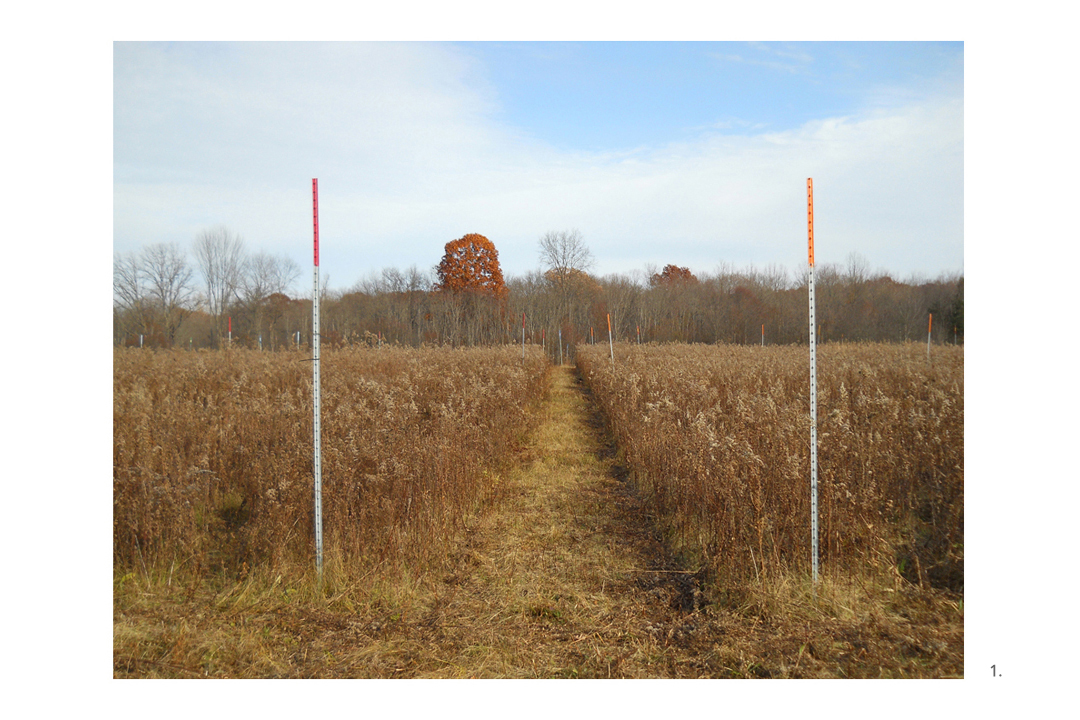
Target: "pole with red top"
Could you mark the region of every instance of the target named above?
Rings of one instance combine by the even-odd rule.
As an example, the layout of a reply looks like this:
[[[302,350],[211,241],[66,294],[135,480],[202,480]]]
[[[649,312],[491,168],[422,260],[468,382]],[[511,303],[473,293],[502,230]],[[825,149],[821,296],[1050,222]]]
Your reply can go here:
[[[319,227],[317,179],[312,179],[314,238],[314,261],[313,328],[313,389],[314,421],[313,426],[314,448],[314,516],[317,572],[320,584],[322,579],[323,553],[322,518],[321,497],[322,493],[321,472],[321,424],[320,420],[321,392],[320,363],[320,337],[319,314],[320,286],[319,267]]]

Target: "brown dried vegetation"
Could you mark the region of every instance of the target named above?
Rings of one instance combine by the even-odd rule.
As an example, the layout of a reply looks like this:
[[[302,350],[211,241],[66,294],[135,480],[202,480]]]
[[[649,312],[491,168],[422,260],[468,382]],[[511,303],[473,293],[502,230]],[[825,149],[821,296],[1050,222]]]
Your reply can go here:
[[[624,344],[615,348],[617,365],[613,368],[606,348],[579,347],[578,363],[611,427],[635,484],[677,547],[712,574],[722,592],[736,594],[767,579],[810,573],[809,418],[807,348],[678,345],[638,346]],[[820,549],[823,572],[838,577],[853,576],[963,594],[963,482],[963,349],[935,346],[932,365],[928,363],[924,344],[902,345],[864,344],[826,345],[819,348],[818,400]]]
[[[815,587],[809,576],[808,413],[806,349],[617,345],[614,371],[605,347],[578,349],[584,384],[559,367],[552,377],[541,353],[531,348],[523,365],[519,348],[327,351],[323,357],[323,465],[327,571],[322,586],[312,579],[311,366],[298,353],[117,351],[114,360],[114,671],[116,677],[951,677],[963,675],[963,357],[961,349],[934,347],[934,365],[926,366],[925,346],[822,346],[819,351],[819,418],[823,575]]]
[[[114,561],[119,571],[170,568],[198,578],[219,574],[242,577],[254,569],[277,572],[290,567],[310,568],[313,560],[312,423],[311,363],[297,353],[145,351],[118,349],[114,355]],[[322,359],[323,516],[326,563],[355,577],[378,566],[383,574],[406,565],[415,568],[436,559],[462,529],[462,520],[493,492],[498,471],[524,439],[545,388],[548,367],[540,351],[533,349],[524,364],[516,348],[405,350],[386,348],[324,352]]]

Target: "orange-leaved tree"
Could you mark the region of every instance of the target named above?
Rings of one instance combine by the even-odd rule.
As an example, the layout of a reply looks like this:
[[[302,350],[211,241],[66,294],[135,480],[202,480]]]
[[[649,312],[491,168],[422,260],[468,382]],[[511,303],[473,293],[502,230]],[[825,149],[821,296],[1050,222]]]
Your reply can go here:
[[[688,268],[668,264],[664,268],[661,274],[653,274],[649,281],[652,286],[676,282],[697,282],[697,279]]]
[[[500,268],[497,250],[491,241],[482,235],[472,233],[445,244],[445,253],[437,269],[438,281],[435,286],[435,290],[446,291],[472,291],[500,298],[505,297],[508,293]]]

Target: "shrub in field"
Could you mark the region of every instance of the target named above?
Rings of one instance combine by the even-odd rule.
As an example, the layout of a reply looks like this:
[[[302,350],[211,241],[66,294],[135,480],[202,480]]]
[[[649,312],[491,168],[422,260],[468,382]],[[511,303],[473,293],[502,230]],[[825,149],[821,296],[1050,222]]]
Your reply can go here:
[[[307,562],[313,555],[312,367],[295,353],[147,351],[117,349],[114,356],[114,560],[123,566],[181,563],[198,570],[276,567],[295,561]],[[322,449],[324,543],[327,556],[356,567],[430,559],[460,529],[465,516],[491,493],[499,467],[523,438],[546,386],[547,365],[539,349],[531,351],[523,364],[519,348],[458,349],[381,349],[327,351],[322,354]]]
[[[579,348],[578,365],[604,411],[634,478],[681,547],[709,563],[723,579],[746,580],[770,573],[806,568],[810,561],[809,424],[809,372],[807,348],[685,345],[641,346],[617,345],[614,369],[604,348]],[[868,568],[900,573],[911,581],[958,590],[963,588],[963,349],[935,346],[933,364],[927,364],[925,345],[840,344],[819,346],[818,379],[819,497],[820,554],[826,569]]]

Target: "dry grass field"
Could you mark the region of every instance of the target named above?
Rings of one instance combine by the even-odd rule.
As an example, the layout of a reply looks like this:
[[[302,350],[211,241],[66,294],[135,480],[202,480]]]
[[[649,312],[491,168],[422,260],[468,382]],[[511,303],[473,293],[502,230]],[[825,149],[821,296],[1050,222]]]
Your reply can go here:
[[[220,352],[146,352],[117,350],[114,359],[114,552],[116,567],[144,573],[242,576],[254,570],[276,574],[310,566],[313,557],[312,430],[311,363],[298,353]],[[524,364],[513,348],[420,351],[386,348],[325,352],[322,361],[323,513],[328,574],[348,568],[346,576],[380,567],[383,574],[404,564],[415,567],[438,557],[461,529],[462,520],[492,492],[494,472],[505,464],[523,440],[546,385],[547,364],[538,350]]]
[[[582,347],[577,362],[610,426],[632,482],[672,544],[690,565],[707,574],[721,604],[743,608],[756,617],[788,615],[807,588],[811,559],[810,536],[808,355],[805,347],[708,346],[696,345],[638,346],[616,345],[614,367],[607,346]],[[831,344],[818,348],[819,538],[824,588],[842,592],[847,615],[876,612],[908,617],[921,625],[941,625],[953,638],[954,668],[962,668],[962,617],[964,578],[964,383],[962,347],[935,347],[929,364],[925,345]]]
[[[312,533],[311,366],[300,353],[117,351],[114,358],[114,675],[122,677],[950,677],[963,674],[963,350],[936,347],[932,367],[919,346],[826,346],[820,349],[819,396],[823,575],[818,587],[809,583],[808,440],[805,348],[617,345],[614,373],[605,348],[578,348],[578,369],[550,367],[540,352],[512,348],[330,351],[323,354],[323,461],[326,568],[323,584],[314,581]]]

